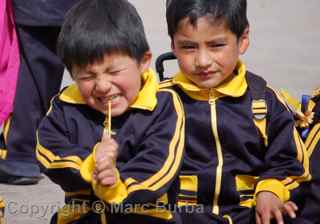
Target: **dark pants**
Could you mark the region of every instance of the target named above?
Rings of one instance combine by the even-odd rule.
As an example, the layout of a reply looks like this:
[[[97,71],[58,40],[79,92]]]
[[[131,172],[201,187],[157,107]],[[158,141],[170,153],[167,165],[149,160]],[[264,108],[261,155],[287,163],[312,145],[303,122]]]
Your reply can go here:
[[[35,156],[36,136],[36,130],[39,123],[49,107],[51,98],[59,91],[63,75],[64,67],[62,63],[55,53],[56,43],[60,27],[39,27],[21,26],[17,25],[17,31],[19,40],[20,54],[20,66],[16,94],[14,104],[14,110],[12,114],[9,128],[6,134],[6,142],[2,133],[0,137],[0,148],[7,151],[7,157],[0,161],[0,175],[28,176],[29,177],[41,175]]]

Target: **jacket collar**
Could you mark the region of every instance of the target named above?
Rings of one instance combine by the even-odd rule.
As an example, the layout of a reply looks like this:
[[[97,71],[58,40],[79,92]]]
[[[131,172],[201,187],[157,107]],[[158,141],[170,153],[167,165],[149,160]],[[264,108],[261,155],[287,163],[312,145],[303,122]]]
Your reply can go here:
[[[142,74],[142,87],[137,96],[135,100],[130,106],[130,108],[134,108],[139,109],[153,111],[157,104],[157,100],[156,95],[158,89],[158,85],[155,73],[152,69],[149,69],[149,70]],[[79,90],[76,84],[72,84],[69,86],[60,93],[59,98],[61,101],[72,104],[86,104],[86,103],[83,99]]]
[[[245,78],[246,70],[245,64],[243,64],[240,60],[237,64],[233,77],[229,81],[211,89],[202,89],[200,88],[188,79],[186,77],[182,72],[177,73],[173,79],[173,83],[179,86],[186,93],[191,97],[200,100],[209,100],[209,94],[215,97],[229,96],[234,97],[238,97],[242,96],[245,92],[248,86]]]

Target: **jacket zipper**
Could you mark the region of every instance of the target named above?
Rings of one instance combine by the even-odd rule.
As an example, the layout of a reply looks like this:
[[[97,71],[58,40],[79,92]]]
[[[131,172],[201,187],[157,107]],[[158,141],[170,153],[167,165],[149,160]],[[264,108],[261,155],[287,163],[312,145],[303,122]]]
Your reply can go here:
[[[216,168],[215,193],[214,191],[213,204],[212,213],[219,215],[219,205],[218,205],[220,193],[221,193],[222,172],[223,162],[223,157],[221,145],[218,134],[217,122],[216,105],[216,99],[217,99],[214,95],[214,90],[210,88],[209,95],[209,100],[208,102],[210,106],[211,116],[211,126],[216,146],[218,164]]]

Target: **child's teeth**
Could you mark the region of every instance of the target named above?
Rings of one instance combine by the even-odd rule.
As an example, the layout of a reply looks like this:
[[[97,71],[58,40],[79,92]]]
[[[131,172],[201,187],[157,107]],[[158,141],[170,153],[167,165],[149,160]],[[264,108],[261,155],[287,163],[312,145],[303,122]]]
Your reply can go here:
[[[118,96],[116,95],[112,96],[111,96],[110,100],[112,100],[116,98]]]

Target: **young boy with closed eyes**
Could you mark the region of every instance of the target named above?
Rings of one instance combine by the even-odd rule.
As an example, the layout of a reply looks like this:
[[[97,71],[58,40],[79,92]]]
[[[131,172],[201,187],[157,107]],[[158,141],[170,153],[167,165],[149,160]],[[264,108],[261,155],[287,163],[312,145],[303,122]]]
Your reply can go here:
[[[175,203],[178,186],[177,178],[184,150],[184,116],[179,97],[171,90],[159,90],[155,75],[150,68],[151,55],[144,31],[142,22],[134,7],[127,0],[82,0],[67,13],[58,42],[58,52],[72,76],[75,83],[62,90],[60,94],[53,98],[51,107],[38,129],[37,157],[45,174],[65,191],[65,206],[52,218],[51,223],[63,224],[108,223],[179,223],[178,217],[166,207]]]

